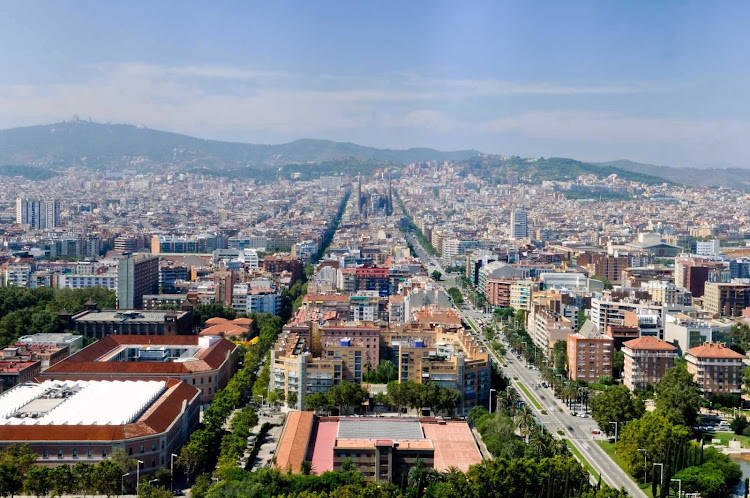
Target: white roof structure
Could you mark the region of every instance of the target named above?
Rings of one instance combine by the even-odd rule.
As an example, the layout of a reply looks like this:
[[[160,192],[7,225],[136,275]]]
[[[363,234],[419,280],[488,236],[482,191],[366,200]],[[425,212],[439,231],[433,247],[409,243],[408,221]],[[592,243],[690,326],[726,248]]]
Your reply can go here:
[[[118,425],[132,423],[166,390],[166,381],[65,381],[50,380],[37,384],[26,384],[20,385],[0,395],[0,425]]]

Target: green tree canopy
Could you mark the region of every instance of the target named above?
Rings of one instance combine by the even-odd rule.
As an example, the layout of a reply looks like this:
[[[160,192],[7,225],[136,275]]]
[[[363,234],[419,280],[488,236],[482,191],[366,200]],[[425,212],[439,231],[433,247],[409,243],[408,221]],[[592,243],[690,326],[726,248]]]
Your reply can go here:
[[[656,386],[655,391],[657,396],[656,401],[656,411],[673,423],[692,427],[695,423],[702,399],[699,386],[694,380],[693,376],[687,370],[685,366],[680,365],[666,370],[665,374]]]
[[[609,422],[617,422],[621,424],[641,417],[646,409],[643,401],[633,396],[625,385],[617,385],[609,388],[590,399],[591,414],[601,429],[608,434],[614,434],[614,426]]]

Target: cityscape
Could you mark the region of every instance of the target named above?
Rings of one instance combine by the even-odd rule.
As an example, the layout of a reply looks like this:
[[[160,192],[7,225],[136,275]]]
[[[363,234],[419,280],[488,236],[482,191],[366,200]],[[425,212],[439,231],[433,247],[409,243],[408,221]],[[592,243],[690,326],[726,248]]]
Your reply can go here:
[[[496,52],[458,24],[471,22],[488,41],[509,42],[480,18],[506,16],[532,29],[528,6],[451,6],[438,1],[419,13],[406,6],[393,27],[399,48],[380,37],[385,6],[302,6],[249,7],[231,3],[237,18],[219,22],[206,7],[177,5],[169,15],[143,6],[99,5],[92,10],[45,3],[0,7],[0,27],[49,48],[55,13],[71,27],[101,25],[101,47],[83,46],[70,28],[56,56],[29,44],[30,60],[50,63],[46,77],[17,57],[0,54],[12,75],[0,75],[0,134],[0,496],[277,497],[497,498],[747,497],[750,492],[750,175],[745,154],[741,94],[732,113],[700,121],[726,107],[719,93],[737,89],[713,76],[669,88],[683,58],[705,63],[702,53],[631,61],[636,45],[617,46],[618,35],[597,26],[595,35],[612,43],[603,49],[582,33],[559,38],[560,47],[503,45],[508,66],[520,76],[486,76],[469,51],[495,62]],[[623,6],[592,5],[563,12],[542,1],[537,33],[557,33],[558,23],[581,27],[583,13],[604,21],[620,16],[657,47],[674,49],[661,24]],[[121,32],[112,19],[134,20],[134,32],[152,32],[148,22],[170,17],[207,30],[176,50],[168,42],[179,35],[172,24],[148,47]],[[566,78],[553,55],[574,43],[592,63],[578,80]],[[427,13],[449,26],[463,51],[414,47],[439,31],[422,23]],[[222,39],[276,41],[266,56],[237,54]],[[49,83],[76,68],[96,74],[90,81]],[[542,82],[523,54],[560,72]],[[713,37],[706,43],[730,60],[736,44]],[[677,20],[678,26],[695,27],[704,7],[684,7],[695,16]],[[717,37],[733,24],[727,19],[704,28]],[[649,6],[663,16],[683,13],[671,6]],[[676,113],[706,95],[700,109]]]

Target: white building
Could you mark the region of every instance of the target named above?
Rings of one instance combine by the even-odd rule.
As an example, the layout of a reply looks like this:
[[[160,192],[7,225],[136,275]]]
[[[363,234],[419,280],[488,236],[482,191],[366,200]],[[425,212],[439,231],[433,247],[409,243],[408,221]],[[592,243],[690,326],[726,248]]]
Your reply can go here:
[[[96,287],[103,287],[116,292],[118,288],[118,273],[110,273],[108,274],[87,274],[89,275],[82,274],[60,275],[58,282],[58,287],[62,289],[76,289]]]
[[[240,283],[233,286],[232,306],[237,312],[246,313],[263,313],[278,314],[281,307],[281,297],[278,291],[268,285],[264,287],[260,286],[255,287],[249,283]]]
[[[685,354],[690,349],[701,345],[707,342],[715,342],[730,343],[729,331],[733,322],[726,320],[700,319],[683,314],[677,313],[675,314],[667,314],[665,318],[664,340],[679,348],[681,354]]]
[[[721,255],[720,246],[720,240],[716,239],[706,241],[700,241],[696,242],[696,249],[695,254],[705,256],[711,256],[715,257]]]

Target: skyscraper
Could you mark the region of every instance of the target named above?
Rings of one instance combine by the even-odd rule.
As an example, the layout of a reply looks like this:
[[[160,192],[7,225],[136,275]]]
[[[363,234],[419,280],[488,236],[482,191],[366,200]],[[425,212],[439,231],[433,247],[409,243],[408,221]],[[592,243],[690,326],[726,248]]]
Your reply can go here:
[[[510,223],[511,229],[510,231],[511,239],[523,239],[528,238],[528,234],[527,211],[523,207],[512,209]]]
[[[36,230],[56,227],[60,225],[60,201],[53,199],[43,201],[18,198],[16,202],[16,223],[23,225],[27,225],[32,229]]]
[[[117,293],[118,309],[140,309],[142,306],[143,294],[158,294],[159,278],[159,256],[137,255],[130,255],[126,258],[118,261],[118,289]]]

